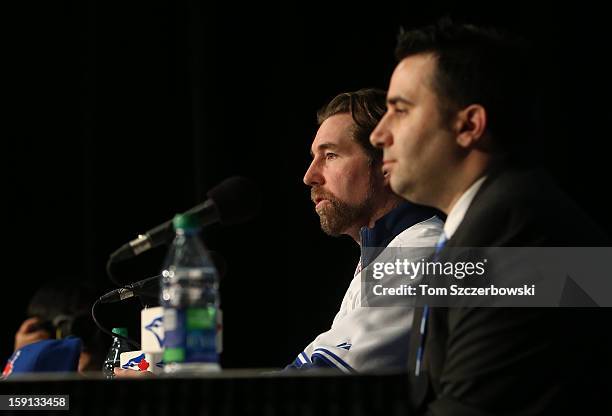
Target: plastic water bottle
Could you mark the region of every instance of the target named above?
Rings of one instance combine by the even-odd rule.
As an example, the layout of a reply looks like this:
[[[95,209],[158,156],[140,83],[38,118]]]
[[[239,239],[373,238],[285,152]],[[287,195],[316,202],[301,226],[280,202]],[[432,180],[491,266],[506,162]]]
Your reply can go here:
[[[114,368],[120,366],[120,354],[124,352],[130,351],[130,347],[128,346],[127,342],[122,339],[118,337],[113,337],[113,342],[110,348],[104,363],[102,370],[105,376],[109,379],[114,377]],[[113,328],[112,333],[127,337],[127,328]]]
[[[219,318],[219,280],[217,271],[206,249],[198,236],[201,227],[197,216],[188,214],[176,215],[172,223],[177,234],[169,250],[161,280],[160,291],[160,303],[164,308],[164,349],[163,360],[165,373],[215,371],[220,370],[217,348],[218,338],[217,325]]]

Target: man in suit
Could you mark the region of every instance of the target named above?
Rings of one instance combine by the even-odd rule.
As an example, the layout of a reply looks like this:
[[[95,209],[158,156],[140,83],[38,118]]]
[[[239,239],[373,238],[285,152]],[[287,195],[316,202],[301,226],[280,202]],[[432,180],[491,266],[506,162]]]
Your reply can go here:
[[[530,149],[529,103],[533,98],[528,80],[529,66],[521,45],[492,30],[442,21],[436,25],[400,34],[396,55],[399,62],[392,75],[387,98],[387,112],[371,136],[372,144],[384,149],[383,168],[388,173],[392,190],[412,202],[436,207],[448,215],[437,256],[452,260],[452,247],[551,246],[590,246],[607,244],[606,238],[586,215],[540,170],[532,168],[524,156]],[[410,348],[411,399],[416,413],[440,415],[537,414],[562,414],[610,403],[602,396],[606,385],[602,381],[605,346],[610,340],[603,334],[603,310],[535,308],[426,308],[417,309],[415,317],[423,331],[413,331]]]

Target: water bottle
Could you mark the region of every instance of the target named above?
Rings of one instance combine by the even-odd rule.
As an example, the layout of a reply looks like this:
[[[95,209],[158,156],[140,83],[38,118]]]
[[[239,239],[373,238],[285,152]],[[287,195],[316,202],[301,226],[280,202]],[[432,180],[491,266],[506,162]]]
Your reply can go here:
[[[110,379],[114,377],[114,368],[120,366],[120,354],[124,352],[130,351],[130,347],[128,345],[126,341],[118,337],[113,337],[113,342],[110,348],[104,363],[102,371],[106,377]],[[124,337],[127,337],[127,328],[113,328],[111,333],[117,334]]]
[[[176,235],[168,253],[160,284],[160,303],[164,308],[163,320],[164,326],[163,360],[165,373],[215,371],[220,370],[217,348],[218,338],[217,325],[219,318],[219,280],[217,271],[206,249],[198,236],[201,227],[197,216],[189,214],[181,214],[172,219]]]

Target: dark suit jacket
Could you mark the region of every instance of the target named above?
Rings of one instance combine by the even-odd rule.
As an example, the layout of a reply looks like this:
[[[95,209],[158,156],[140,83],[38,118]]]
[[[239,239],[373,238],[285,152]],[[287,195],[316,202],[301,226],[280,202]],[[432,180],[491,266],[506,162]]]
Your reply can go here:
[[[415,414],[450,415],[479,415],[502,414],[522,415],[557,414],[587,414],[587,409],[598,408],[597,414],[612,414],[599,411],[601,404],[610,407],[612,378],[609,372],[610,341],[611,315],[606,309],[546,308],[430,308],[423,360],[423,373],[418,377],[411,376],[411,393]],[[609,242],[593,223],[544,173],[535,170],[506,168],[490,172],[474,199],[458,229],[441,253],[442,259],[450,247],[526,246],[606,246]],[[411,341],[410,374],[414,374],[419,338],[418,330],[413,332]],[[422,315],[422,309],[417,309],[414,323],[417,329]]]

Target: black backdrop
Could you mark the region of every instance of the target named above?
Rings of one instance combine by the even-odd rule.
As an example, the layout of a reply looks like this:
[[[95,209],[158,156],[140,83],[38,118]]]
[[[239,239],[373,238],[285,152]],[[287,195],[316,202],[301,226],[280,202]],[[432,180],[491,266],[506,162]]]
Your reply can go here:
[[[15,13],[6,15],[11,27],[5,64],[8,69],[8,132],[3,137],[5,190],[4,271],[3,331],[0,358],[11,352],[13,334],[25,316],[25,305],[37,286],[48,279],[66,276],[90,281],[101,291],[112,287],[103,270],[108,253],[143,231],[202,201],[207,189],[229,176],[239,174],[255,179],[264,192],[264,208],[258,220],[240,227],[207,229],[203,236],[207,245],[224,256],[229,268],[222,284],[225,331],[225,367],[281,366],[289,362],[317,333],[329,327],[352,275],[359,250],[350,240],[323,236],[302,178],[309,161],[308,149],[316,128],[315,111],[338,92],[369,86],[385,88],[394,64],[392,52],[399,25],[410,27],[446,14],[507,27],[532,39],[541,52],[532,68],[543,73],[542,138],[546,164],[561,183],[609,233],[612,223],[607,212],[609,128],[608,92],[606,88],[608,39],[603,13],[573,5],[500,3],[483,10],[474,5],[367,4],[335,9],[325,6],[206,5],[195,1],[158,0],[123,2],[83,0],[24,5]],[[165,253],[159,248],[121,266],[118,274],[123,281],[136,280],[158,273]],[[128,325],[135,332],[140,304],[130,301],[100,311],[108,326]]]

